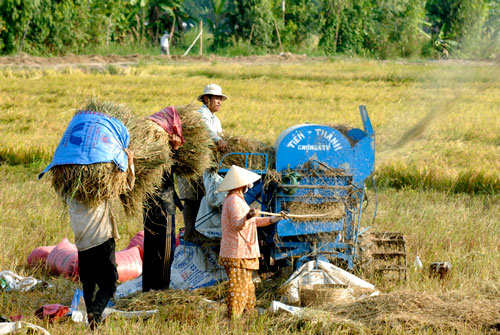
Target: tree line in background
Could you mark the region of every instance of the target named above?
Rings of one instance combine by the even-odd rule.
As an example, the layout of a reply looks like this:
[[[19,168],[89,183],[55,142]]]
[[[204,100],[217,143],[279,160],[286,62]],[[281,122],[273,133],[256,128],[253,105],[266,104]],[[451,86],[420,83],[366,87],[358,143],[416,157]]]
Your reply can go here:
[[[180,47],[190,44],[195,36],[190,31],[198,32],[201,21],[210,34],[209,48],[211,52],[223,54],[230,51],[234,54],[264,53],[285,51],[324,55],[346,54],[380,58],[401,57],[439,57],[448,56],[485,59],[500,59],[500,0],[243,0],[65,0],[0,0],[0,55],[24,52],[37,55],[58,55],[72,53],[82,53],[112,45],[131,46],[155,46],[164,32],[171,33],[171,43]]]

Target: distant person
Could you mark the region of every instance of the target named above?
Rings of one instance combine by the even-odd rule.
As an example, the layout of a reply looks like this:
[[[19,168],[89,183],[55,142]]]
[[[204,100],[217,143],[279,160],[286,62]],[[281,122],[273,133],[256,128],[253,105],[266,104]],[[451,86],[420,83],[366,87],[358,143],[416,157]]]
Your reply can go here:
[[[225,268],[229,281],[227,298],[228,314],[229,318],[241,316],[244,311],[250,313],[254,309],[256,301],[254,285],[252,281],[252,272],[259,269],[259,261],[260,253],[258,240],[257,227],[263,227],[279,221],[282,217],[276,216],[268,218],[258,217],[259,210],[248,206],[244,199],[244,193],[248,190],[252,183],[260,179],[259,175],[243,168],[233,165],[228,172],[218,188],[219,192],[229,191],[223,205],[221,222],[222,226],[222,235],[219,258],[219,264]]]
[[[170,34],[165,31],[161,38],[160,42],[161,50],[161,54],[163,54],[170,55],[169,48],[169,40]]]
[[[227,151],[227,142],[222,139],[222,129],[221,122],[215,114],[220,110],[222,101],[227,100],[227,96],[222,93],[222,88],[216,84],[209,84],[204,87],[202,94],[198,96],[197,100],[204,103],[198,111],[202,116],[202,119],[209,133],[210,137],[214,143],[218,151],[223,152]],[[195,229],[195,223],[201,200],[204,194],[203,184],[202,179],[191,185],[185,178],[178,178],[179,182],[179,193],[180,197],[184,202],[184,206],[183,215],[185,228],[184,239],[197,244],[201,244],[207,240],[204,236]]]

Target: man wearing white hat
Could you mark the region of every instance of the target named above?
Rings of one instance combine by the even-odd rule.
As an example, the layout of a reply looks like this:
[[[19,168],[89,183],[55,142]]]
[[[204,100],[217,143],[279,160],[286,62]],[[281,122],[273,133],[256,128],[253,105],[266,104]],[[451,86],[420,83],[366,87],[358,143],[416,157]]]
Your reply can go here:
[[[219,151],[223,152],[227,150],[227,142],[222,139],[222,131],[221,122],[215,114],[220,110],[222,101],[227,100],[228,97],[222,93],[222,89],[219,85],[211,83],[205,86],[202,94],[196,99],[204,104],[198,111],[201,115],[211,138]],[[183,215],[185,228],[185,232],[184,236],[185,240],[198,244],[200,244],[207,240],[202,234],[195,230],[195,223],[201,200],[204,194],[203,185],[201,180],[197,183],[191,185],[183,178],[178,178],[179,194],[184,203]]]
[[[217,146],[218,150],[223,152],[227,150],[227,142],[222,139],[222,131],[221,122],[215,114],[221,109],[221,102],[227,100],[227,96],[222,93],[222,88],[216,84],[209,84],[204,87],[203,93],[196,99],[204,104],[198,111],[198,112],[202,114],[203,121],[205,122],[211,138]]]
[[[218,192],[229,191],[228,195],[224,201],[221,220],[222,224],[222,235],[219,258],[219,264],[224,267],[229,279],[229,284],[227,297],[228,317],[239,317],[244,311],[251,312],[255,306],[255,288],[252,281],[252,271],[258,269],[260,253],[258,241],[257,228],[267,226],[280,220],[279,215],[268,218],[258,217],[259,209],[250,208],[244,199],[244,193],[252,183],[258,180],[260,176],[248,170],[233,165],[228,172],[218,188]]]

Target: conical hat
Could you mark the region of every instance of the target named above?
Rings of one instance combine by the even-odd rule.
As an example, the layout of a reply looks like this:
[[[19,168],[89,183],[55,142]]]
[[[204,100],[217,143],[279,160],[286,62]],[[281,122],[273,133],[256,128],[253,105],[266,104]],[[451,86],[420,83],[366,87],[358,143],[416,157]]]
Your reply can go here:
[[[217,190],[220,192],[224,191],[228,191],[234,189],[251,184],[259,179],[260,177],[259,175],[253,172],[237,166],[233,164],[222,181]]]

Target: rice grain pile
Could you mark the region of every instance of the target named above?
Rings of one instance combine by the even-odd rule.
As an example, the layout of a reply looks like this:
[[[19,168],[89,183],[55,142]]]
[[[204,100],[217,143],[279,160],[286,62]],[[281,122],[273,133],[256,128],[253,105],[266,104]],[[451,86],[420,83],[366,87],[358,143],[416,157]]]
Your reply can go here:
[[[268,153],[268,162],[267,169],[274,167],[275,151],[273,146],[261,142],[238,136],[226,136],[222,138],[228,143],[228,149],[226,153],[221,153],[215,150],[213,151],[214,159],[214,164],[218,165],[223,156],[227,153],[237,152],[246,153]],[[221,168],[230,168],[232,164],[241,167],[245,167],[245,155],[231,155],[226,157],[222,163]],[[265,170],[265,160],[264,156],[258,155],[248,156],[247,168],[253,170]]]

